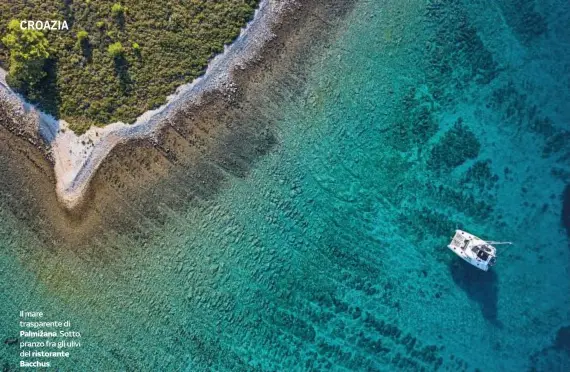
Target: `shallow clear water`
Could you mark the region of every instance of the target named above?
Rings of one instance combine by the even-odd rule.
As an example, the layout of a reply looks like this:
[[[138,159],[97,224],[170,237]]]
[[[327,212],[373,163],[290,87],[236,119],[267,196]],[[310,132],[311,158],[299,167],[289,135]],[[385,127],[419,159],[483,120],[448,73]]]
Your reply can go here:
[[[568,121],[570,117],[570,8],[566,1],[431,1],[361,1],[326,51],[314,58],[301,94],[283,94],[283,103],[267,102],[267,112],[279,111],[278,144],[245,178],[231,180],[214,199],[195,203],[157,228],[155,238],[143,246],[127,237],[117,239],[115,261],[93,266],[77,256],[29,249],[35,244],[33,233],[3,214],[0,295],[9,301],[2,307],[3,333],[13,334],[19,309],[38,307],[61,318],[71,318],[85,334],[84,347],[74,352],[73,361],[58,364],[68,369],[135,370],[448,370],[565,371],[570,369],[569,340],[560,330],[570,325],[570,252],[567,233],[561,221],[563,189],[570,180]],[[499,247],[498,265],[486,274],[463,263],[445,247],[457,227],[489,239],[514,241],[514,246]],[[0,355],[8,364],[16,361],[15,350],[4,347]],[[31,254],[46,267],[26,267],[24,254]]]

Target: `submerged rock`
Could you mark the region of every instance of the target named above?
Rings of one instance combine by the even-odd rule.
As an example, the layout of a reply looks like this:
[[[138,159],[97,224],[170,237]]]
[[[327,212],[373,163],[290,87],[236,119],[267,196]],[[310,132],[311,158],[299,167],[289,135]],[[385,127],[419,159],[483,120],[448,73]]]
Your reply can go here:
[[[432,150],[428,163],[429,168],[434,169],[447,170],[458,166],[470,159],[474,159],[478,156],[481,146],[475,134],[463,123],[462,119],[459,119],[451,129],[446,132]]]
[[[18,338],[9,338],[5,339],[4,343],[7,345],[12,345],[17,343],[18,342]]]

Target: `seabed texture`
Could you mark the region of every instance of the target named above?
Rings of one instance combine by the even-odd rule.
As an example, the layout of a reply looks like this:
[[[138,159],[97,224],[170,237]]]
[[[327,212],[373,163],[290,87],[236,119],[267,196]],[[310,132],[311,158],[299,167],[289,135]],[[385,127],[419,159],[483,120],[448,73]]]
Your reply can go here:
[[[156,145],[145,141],[117,149],[94,179],[91,209],[77,216],[58,209],[49,172],[44,171],[44,160],[29,150],[25,162],[13,160],[17,140],[0,130],[0,171],[3,176],[0,185],[0,334],[5,338],[16,336],[19,310],[41,310],[55,318],[69,319],[83,335],[82,345],[69,360],[56,361],[61,370],[173,370],[292,371],[317,370],[570,371],[570,128],[570,4],[565,0],[456,1],[446,0],[361,0],[342,10],[342,1],[317,6],[278,42],[281,51],[246,73],[233,99],[213,96],[202,110],[181,112]],[[515,246],[499,248],[498,266],[486,274],[464,263],[445,247],[457,227],[491,240],[514,240]],[[1,345],[0,358],[5,369],[14,369],[19,359],[17,345]]]

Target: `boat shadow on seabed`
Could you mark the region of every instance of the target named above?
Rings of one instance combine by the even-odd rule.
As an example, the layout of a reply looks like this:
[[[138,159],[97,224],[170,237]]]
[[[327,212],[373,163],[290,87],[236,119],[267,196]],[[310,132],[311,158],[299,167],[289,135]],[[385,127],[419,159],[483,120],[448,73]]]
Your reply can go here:
[[[477,302],[480,306],[483,317],[492,324],[498,327],[502,327],[501,322],[497,319],[498,283],[497,275],[493,269],[486,272],[473,267],[472,265],[460,259],[453,261],[449,267],[453,280],[467,295],[470,299]]]
[[[568,236],[570,239],[570,185],[567,185],[564,190],[562,196],[562,202],[561,221],[563,226],[566,230]],[[569,247],[570,249],[570,244]]]

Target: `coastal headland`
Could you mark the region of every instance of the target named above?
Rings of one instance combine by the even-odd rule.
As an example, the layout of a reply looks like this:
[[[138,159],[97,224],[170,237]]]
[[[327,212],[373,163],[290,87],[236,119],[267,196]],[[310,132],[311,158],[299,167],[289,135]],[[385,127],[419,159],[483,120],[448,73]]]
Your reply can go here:
[[[182,194],[189,202],[211,197],[229,176],[243,177],[257,159],[278,143],[278,134],[272,129],[279,110],[271,117],[257,109],[259,104],[277,105],[285,91],[291,94],[302,86],[304,61],[323,47],[321,41],[334,36],[335,26],[352,7],[354,1],[313,2],[284,1],[262,1],[254,17],[238,39],[221,54],[212,60],[204,76],[178,89],[165,105],[144,114],[133,124],[114,123],[103,128],[94,127],[79,136],[67,129],[68,124],[39,111],[10,90],[5,83],[0,84],[0,132],[3,181],[0,187],[13,213],[33,224],[50,240],[82,241],[104,225],[127,227],[142,231],[140,215],[149,216],[154,224],[161,213],[155,209],[157,203],[177,209]],[[277,83],[280,89],[271,89]]]

